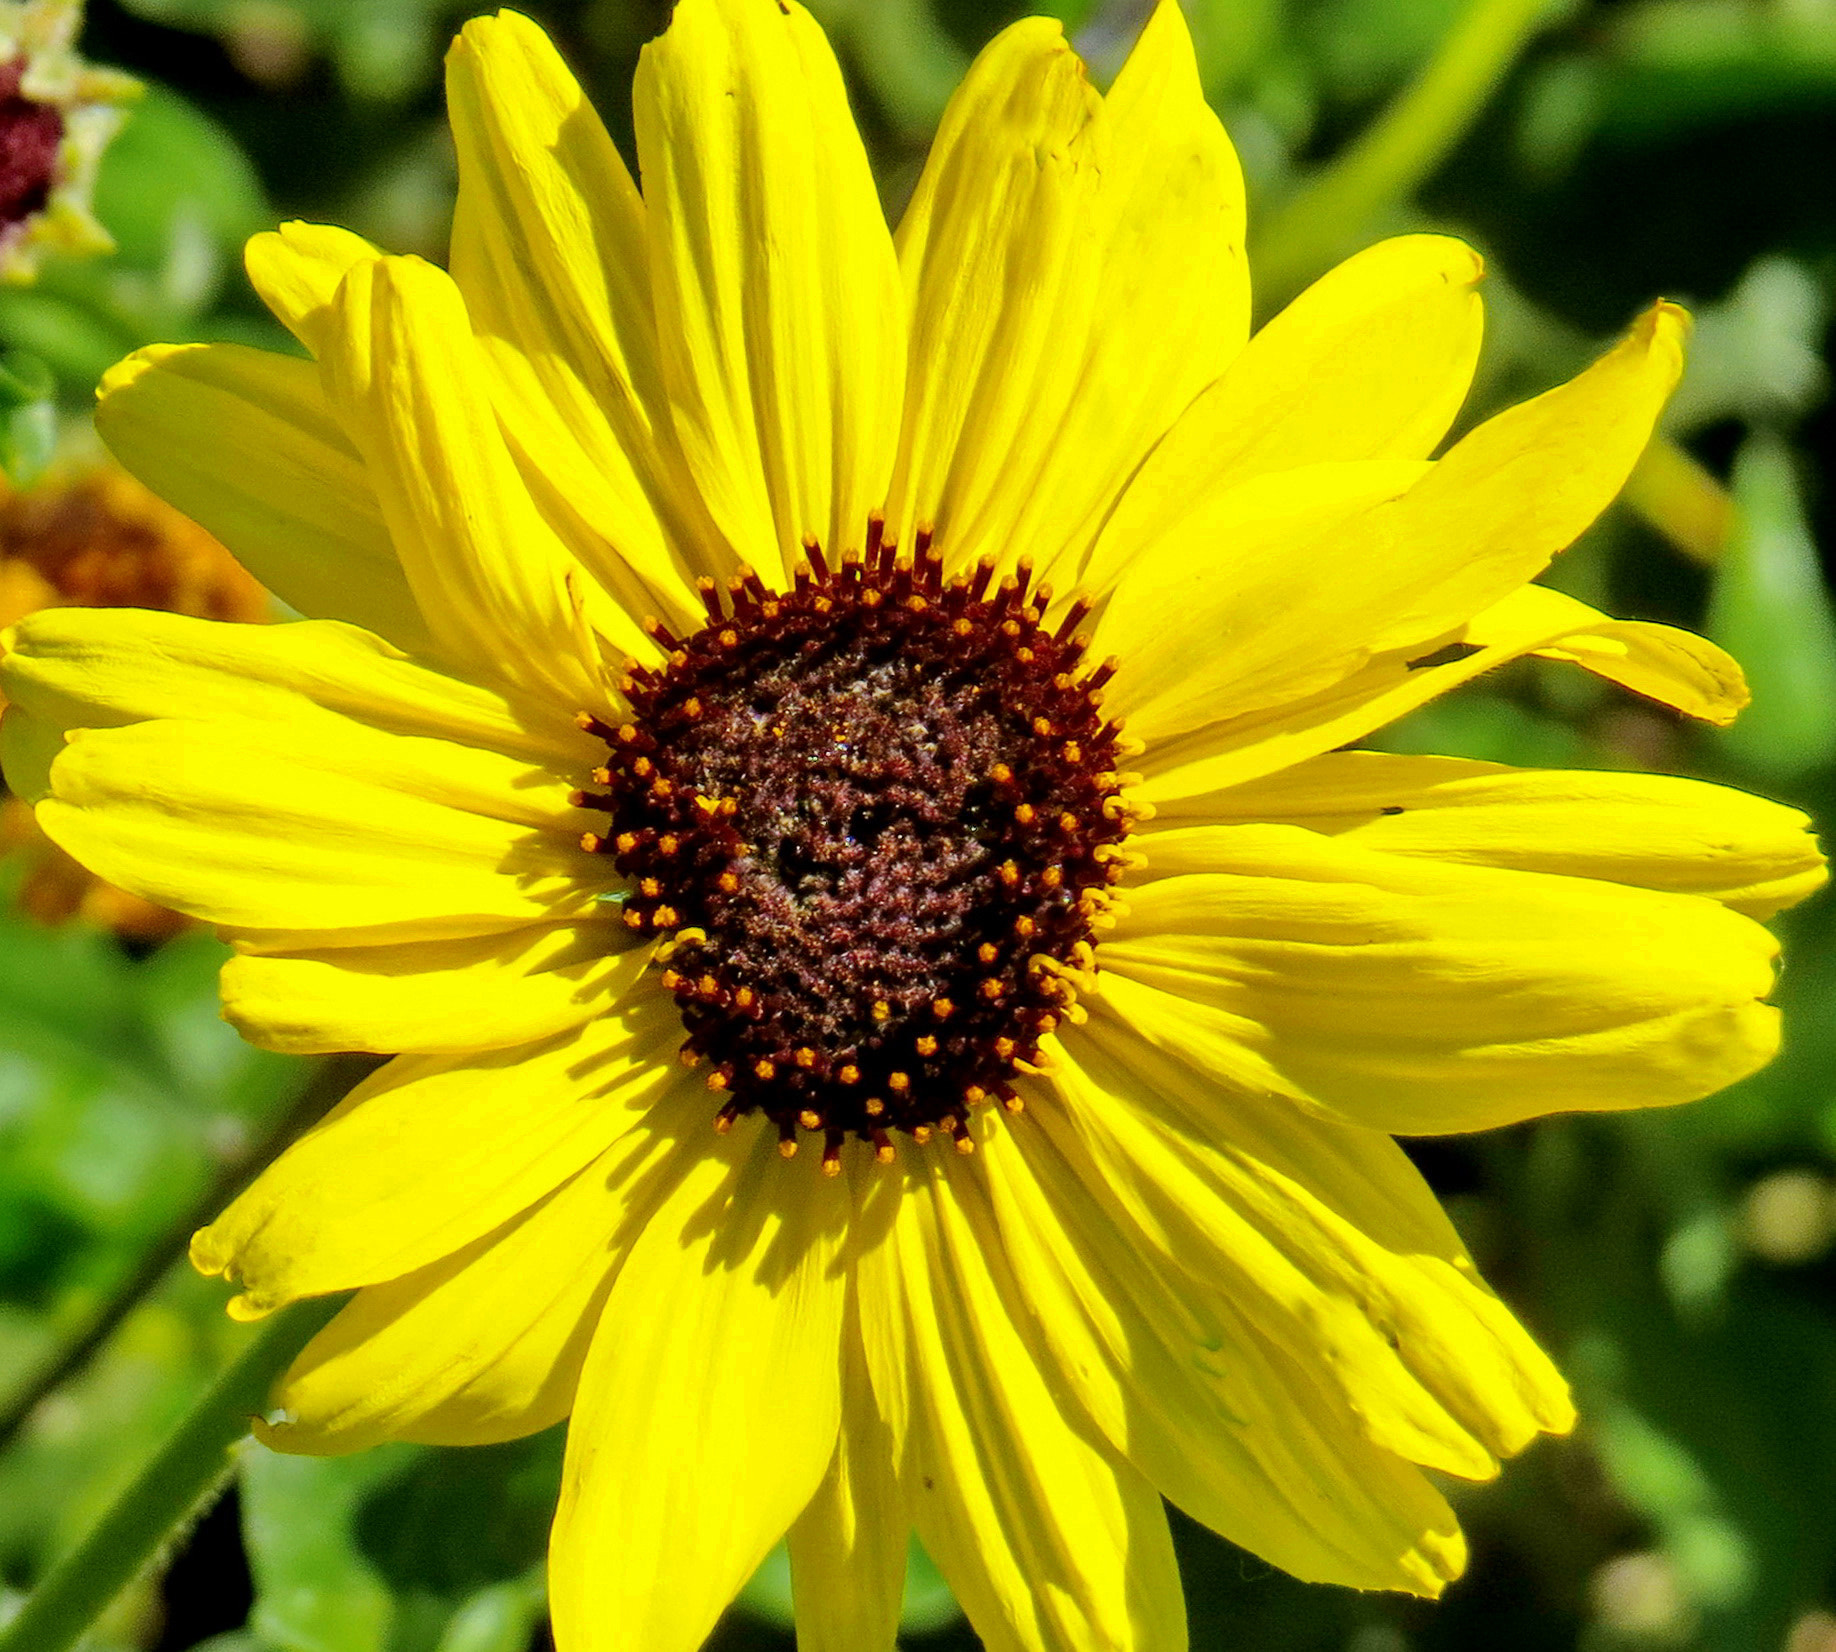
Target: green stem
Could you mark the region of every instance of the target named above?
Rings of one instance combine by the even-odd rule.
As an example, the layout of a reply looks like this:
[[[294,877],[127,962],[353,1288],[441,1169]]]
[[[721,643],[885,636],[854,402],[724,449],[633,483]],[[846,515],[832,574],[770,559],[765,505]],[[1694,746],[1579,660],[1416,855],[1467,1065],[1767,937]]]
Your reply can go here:
[[[76,1549],[51,1569],[11,1624],[0,1632],[0,1652],[66,1652],[152,1561],[232,1467],[231,1450],[248,1432],[250,1418],[265,1408],[272,1385],[303,1346],[341,1304],[341,1298],[302,1303],[271,1318],[196,1405]]]
[[[1552,11],[1550,0],[1473,0],[1423,70],[1362,135],[1275,213],[1254,251],[1253,266],[1266,296],[1279,304],[1327,269],[1364,236],[1373,220],[1388,206],[1409,196],[1434,170],[1468,128],[1519,53]]]

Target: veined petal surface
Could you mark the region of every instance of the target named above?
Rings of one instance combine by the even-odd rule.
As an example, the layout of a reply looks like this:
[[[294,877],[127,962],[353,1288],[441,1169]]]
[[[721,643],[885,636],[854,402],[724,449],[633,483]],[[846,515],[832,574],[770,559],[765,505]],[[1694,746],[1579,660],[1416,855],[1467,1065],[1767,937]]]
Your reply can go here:
[[[596,661],[583,656],[582,635],[603,636],[614,649],[643,659],[653,652],[634,619],[606,597],[538,512],[504,442],[489,395],[485,368],[463,301],[449,276],[416,258],[383,258],[353,265],[341,281],[320,357],[329,400],[363,456],[410,586],[443,654],[492,679],[550,694],[570,708],[590,708],[606,701]]]
[[[221,986],[224,1018],[252,1043],[300,1055],[364,1050],[379,1053],[454,1053],[534,1043],[582,1024],[625,996],[649,962],[649,951],[608,913],[605,917],[461,939],[366,947],[346,946],[275,956],[245,951],[225,964]]]
[[[269,1167],[192,1245],[192,1261],[203,1273],[228,1275],[242,1284],[239,1312],[252,1318],[299,1298],[394,1280],[456,1252],[550,1194],[649,1116],[681,1072],[671,1060],[681,1032],[666,999],[635,992],[592,1023],[537,1044],[462,1056],[401,1056],[370,1077]]]
[[[402,572],[363,465],[327,408],[316,373],[308,362],[234,345],[148,346],[104,375],[96,417],[98,431],[126,469],[213,533],[258,579],[307,617],[352,620],[410,651],[426,652],[431,638]]]
[[[1170,1288],[1202,1317],[1223,1299],[1302,1372],[1314,1397],[1383,1450],[1447,1473],[1483,1479],[1543,1431],[1566,1431],[1575,1418],[1565,1383],[1501,1302],[1489,1291],[1424,1181],[1399,1147],[1382,1132],[1320,1124],[1278,1096],[1225,1096],[1144,1040],[1123,1016],[1099,1004],[1084,1027],[1067,1030],[1065,1076],[1054,1086],[1069,1105],[1041,1110],[1040,1127],[1096,1194],[1130,1244],[1166,1270]]]
[[[1417,1468],[1380,1444],[1346,1392],[1347,1372],[1318,1377],[1335,1313],[1342,1333],[1386,1287],[1379,1272],[1361,1278],[1364,1256],[1342,1268],[1351,1288],[1320,1267],[1325,1291],[1292,1259],[1269,1264],[1287,1238],[1282,1222],[1293,1219],[1317,1246],[1332,1218],[1310,1212],[1303,1194],[1256,1230],[1214,1185],[1205,1189],[1201,1217],[1182,1215],[1177,1184],[1151,1210],[1126,1149],[1143,1088],[1130,1077],[1114,1092],[1095,1084],[1081,1063],[1065,1066],[1011,1134],[989,1140],[985,1187],[970,1208],[987,1210],[985,1247],[1039,1360],[1109,1440],[1172,1502],[1241,1545],[1308,1580],[1433,1594],[1458,1572],[1465,1554],[1451,1513]],[[1421,1419],[1435,1412],[1386,1348],[1363,1359],[1383,1380],[1369,1384],[1373,1401],[1388,1387]],[[1476,1348],[1472,1313],[1423,1269],[1423,1296],[1436,1290]],[[1490,1462],[1442,1411],[1438,1455],[1462,1439],[1470,1467]],[[1392,1219],[1410,1248],[1458,1255],[1450,1235],[1411,1232]],[[1103,1116],[1079,1116],[1093,1106],[1123,1110],[1122,1134],[1111,1136]],[[1489,1380],[1500,1363],[1494,1356],[1460,1382]],[[1370,1419],[1405,1439],[1393,1416],[1377,1410]],[[1370,1244],[1371,1251],[1406,1275],[1410,1265]],[[1388,1191],[1387,1165],[1379,1156],[1373,1186]],[[1516,1395],[1492,1402],[1502,1412],[1522,1407]],[[1325,1339],[1313,1335],[1306,1312],[1318,1313]],[[1271,1278],[1287,1288],[1270,1296]]]
[[[1135,795],[1157,809],[1201,806],[1198,799],[1357,741],[1402,715],[1500,665],[1532,653],[1574,663],[1693,717],[1725,725],[1749,700],[1740,666],[1719,647],[1693,634],[1665,626],[1616,620],[1544,586],[1527,586],[1427,645],[1388,650],[1328,688],[1258,712],[1220,718],[1175,739],[1154,742],[1138,760],[1146,775]]]
[[[841,1339],[846,1283],[835,1267],[846,1220],[846,1195],[839,1183],[778,1155],[775,1133],[751,1119],[699,1154],[636,1238],[607,1301],[580,1380],[549,1566],[557,1639],[580,1652],[695,1652],[731,1599],[817,1490],[834,1455],[841,1412]]]
[[[1727,787],[1669,776],[1588,771],[1526,771],[1480,761],[1335,751],[1226,792],[1172,803],[1136,845],[1147,856],[1149,877],[1208,871],[1228,862],[1231,826],[1252,823],[1291,824],[1385,853],[1594,879],[1714,898],[1751,917],[1764,919],[1821,888],[1828,875],[1803,813]]]
[[[453,1253],[392,1281],[366,1287],[306,1346],[275,1392],[282,1423],[256,1422],[257,1435],[275,1449],[317,1455],[356,1451],[392,1438],[442,1445],[486,1444],[536,1432],[566,1417],[597,1319],[625,1253],[692,1158],[706,1114],[698,1083],[685,1077],[646,1117],[550,1195]]]
[[[1445,434],[1468,391],[1481,342],[1482,308],[1476,289],[1484,266],[1472,249],[1448,237],[1415,234],[1383,242],[1337,265],[1258,332],[1229,366],[1178,418],[1128,485],[1081,575],[1082,589],[1106,591],[1138,551],[1186,524],[1205,499],[1259,475],[1323,463],[1381,459],[1424,460]],[[1196,551],[1209,541],[1200,524],[1192,523]]]
[[[563,775],[590,768],[599,747],[547,699],[505,694],[415,662],[372,634],[343,623],[306,622],[259,627],[225,624],[151,610],[42,609],[11,630],[0,666],[0,688],[8,700],[63,731],[161,719],[202,719],[279,726],[306,719],[331,729],[357,722],[372,730],[434,738],[547,765]]]
[[[1777,1011],[1761,1001],[1771,989],[1776,942],[1763,928],[1710,900],[1578,878],[1388,855],[1293,827],[1258,825],[1218,829],[1216,870],[1162,878],[1128,891],[1128,912],[1102,946],[1104,997],[1154,1044],[1191,1062],[1227,1090],[1267,1090],[1337,1119],[1404,1134],[1485,1128],[1552,1111],[1662,1105],[1704,1096],[1764,1064],[1777,1046]]]
[[[1137,737],[1151,744],[1201,726],[1225,706],[1240,716],[1310,695],[1348,677],[1383,651],[1427,644],[1513,593],[1588,527],[1623,485],[1681,371],[1682,311],[1659,305],[1623,342],[1575,380],[1480,425],[1396,499],[1353,516],[1294,556],[1247,553],[1211,529],[1208,506],[1134,556],[1097,626],[1097,650],[1118,652],[1129,664],[1110,697]]]
[[[1031,556],[1047,572],[1063,557],[1074,568],[1127,477],[1197,393],[1223,370],[1247,334],[1248,282],[1243,256],[1244,191],[1235,153],[1202,96],[1187,27],[1175,0],[1161,0],[1107,99],[1098,96],[1055,21],[1035,17],[1011,26],[985,49],[952,100],[897,238],[913,315],[912,364],[900,458],[887,520],[901,539],[919,525],[934,526],[952,559]]]
[[[1182,1652],[1186,1644],[1183,1600],[1164,1513],[1155,1492],[1128,1462],[1094,1442],[1082,1421],[1065,1415],[990,1273],[1000,1259],[971,1224],[965,1199],[974,1194],[976,1173],[939,1156],[907,1171],[886,1237],[861,1260],[858,1274],[863,1338],[875,1399],[894,1439],[901,1481],[920,1539],[945,1575],[989,1652],[1061,1652],[1088,1648],[1116,1652]]]
[[[382,251],[358,235],[338,227],[295,220],[250,238],[245,248],[244,263],[249,279],[273,315],[318,359],[337,325],[333,310],[339,285],[352,266],[382,257]]]
[[[905,312],[891,242],[835,59],[820,29],[794,0],[680,0],[667,33],[644,48],[633,94],[663,375],[682,451],[714,519],[737,553],[769,578],[789,570],[813,536],[833,559],[862,543],[868,515],[886,497],[905,373]]]
[[[787,1535],[799,1652],[895,1652],[904,1592],[910,1520],[898,1482],[892,1436],[874,1401],[855,1311],[844,1324],[841,1419],[835,1453],[820,1487]]]
[[[579,556],[607,588],[635,610],[681,619],[692,573],[723,569],[678,454],[665,404],[651,296],[645,206],[606,129],[547,37],[524,16],[504,12],[467,23],[447,57],[447,92],[461,175],[450,263],[495,380],[493,397],[525,477]]]

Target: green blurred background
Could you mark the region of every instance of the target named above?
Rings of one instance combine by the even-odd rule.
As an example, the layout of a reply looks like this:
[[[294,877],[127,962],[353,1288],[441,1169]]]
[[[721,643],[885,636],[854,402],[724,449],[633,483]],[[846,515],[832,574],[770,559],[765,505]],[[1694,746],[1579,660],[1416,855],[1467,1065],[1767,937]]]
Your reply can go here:
[[[1551,580],[1614,612],[1707,629],[1747,665],[1757,705],[1732,733],[1713,735],[1559,667],[1516,666],[1387,732],[1385,745],[1536,765],[1646,768],[1703,775],[1787,798],[1826,818],[1836,802],[1836,633],[1828,600],[1828,315],[1836,284],[1836,0],[1189,0],[1209,96],[1232,128],[1249,176],[1263,315],[1345,251],[1400,228],[1451,228],[1488,254],[1490,336],[1470,419],[1565,377],[1657,294],[1690,302],[1701,322],[1664,451]],[[1701,1648],[1724,1652],[1836,1652],[1836,906],[1824,898],[1786,920],[1787,1051],[1767,1072],[1712,1100],[1668,1114],[1556,1119],[1489,1136],[1411,1144],[1489,1275],[1564,1363],[1583,1401],[1581,1433],[1537,1448],[1490,1487],[1453,1489],[1474,1545],[1471,1572],[1438,1606],[1301,1585],[1181,1523],[1194,1647],[1303,1652]],[[29,854],[0,858],[0,1435],[0,1617],[103,1508],[247,1333],[222,1318],[223,1290],[174,1263],[185,1230],[354,1076],[245,1049],[215,1017],[216,942],[194,930],[158,945],[78,923],[47,928],[13,909]],[[91,262],[48,263],[36,285],[0,291],[0,447],[16,478],[83,444],[92,382],[116,358],[147,341],[222,337],[286,347],[240,277],[240,240],[290,215],[345,223],[391,249],[442,256],[455,174],[440,104],[439,57],[464,0],[108,0],[91,6],[84,51],[149,85],[104,164],[96,203],[120,250]],[[560,1457],[555,1436],[467,1453],[397,1447],[338,1462],[246,1453],[236,1481],[96,1631],[95,1648],[228,1652],[520,1652],[546,1643],[539,1567]],[[903,203],[944,100],[977,46],[1027,7],[998,0],[810,0],[841,49],[891,214]],[[533,3],[628,148],[630,72],[667,9],[652,0]],[[782,1556],[767,1564],[716,1638],[724,1652],[790,1646]],[[1103,78],[1114,71],[1145,9],[1135,0],[1064,0],[1055,10]],[[907,1646],[934,1652],[976,1644],[920,1555],[908,1591]]]

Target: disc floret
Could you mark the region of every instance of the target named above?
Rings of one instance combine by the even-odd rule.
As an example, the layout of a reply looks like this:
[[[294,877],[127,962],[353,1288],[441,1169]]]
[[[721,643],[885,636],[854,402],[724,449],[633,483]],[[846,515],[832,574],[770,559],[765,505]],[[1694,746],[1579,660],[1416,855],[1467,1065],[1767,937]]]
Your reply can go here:
[[[1117,770],[1119,723],[1102,718],[1099,699],[1115,662],[1084,670],[1083,600],[1047,624],[1050,592],[1024,564],[997,583],[991,561],[948,581],[928,534],[901,558],[873,521],[864,551],[831,568],[812,542],[790,590],[776,593],[749,571],[720,588],[700,582],[708,623],[682,640],[653,622],[665,663],[627,671],[625,721],[582,720],[607,743],[608,759],[576,801],[611,815],[610,830],[585,839],[630,880],[623,921],[660,940],[661,979],[684,1017],[684,1059],[706,1064],[720,1129],[756,1110],[775,1122],[788,1155],[804,1131],[822,1134],[826,1170],[851,1134],[891,1159],[895,1131],[921,1143],[943,1133],[970,1152],[969,1113],[992,1102],[1019,1109],[1014,1077],[1039,1059],[1041,1042],[1071,1010],[1130,819]]]

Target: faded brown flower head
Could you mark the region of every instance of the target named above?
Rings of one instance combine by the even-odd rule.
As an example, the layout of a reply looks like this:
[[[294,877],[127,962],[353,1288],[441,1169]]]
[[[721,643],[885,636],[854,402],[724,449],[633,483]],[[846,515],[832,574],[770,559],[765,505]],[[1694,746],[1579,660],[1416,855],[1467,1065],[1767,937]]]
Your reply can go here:
[[[268,594],[210,535],[113,464],[59,469],[29,489],[14,491],[0,478],[0,633],[41,608],[61,606],[150,608],[210,619],[255,623],[269,618]],[[19,852],[27,867],[16,896],[20,908],[38,921],[55,924],[79,918],[137,940],[160,941],[185,928],[190,920],[96,878],[41,834],[27,805],[0,792],[0,853]]]

